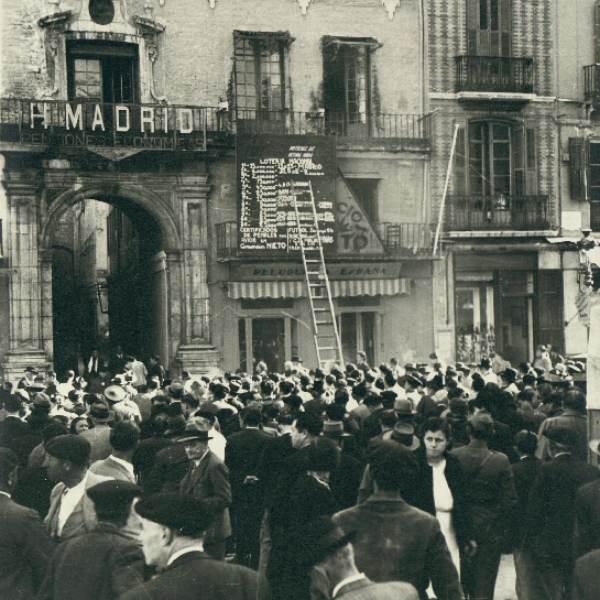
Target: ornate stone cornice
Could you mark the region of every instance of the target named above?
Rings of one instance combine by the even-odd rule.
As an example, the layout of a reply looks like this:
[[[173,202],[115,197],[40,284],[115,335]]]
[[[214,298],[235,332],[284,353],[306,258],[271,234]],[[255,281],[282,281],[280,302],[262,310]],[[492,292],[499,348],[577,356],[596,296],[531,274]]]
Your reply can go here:
[[[312,1],[313,0],[297,0],[299,4],[302,11],[302,14],[305,15],[307,14],[308,7]]]
[[[38,26],[41,28],[45,28],[61,26],[65,24],[72,16],[73,12],[69,10],[70,11],[59,12],[43,17],[38,20]]]
[[[132,20],[135,24],[148,31],[155,34],[162,33],[165,29],[166,26],[158,22],[151,18],[145,17],[138,15],[133,15]]]

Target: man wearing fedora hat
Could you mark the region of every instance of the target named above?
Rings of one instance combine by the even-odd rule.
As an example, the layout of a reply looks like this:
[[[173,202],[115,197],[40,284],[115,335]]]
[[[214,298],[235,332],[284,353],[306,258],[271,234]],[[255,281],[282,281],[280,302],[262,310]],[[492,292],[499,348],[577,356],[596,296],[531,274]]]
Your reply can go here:
[[[322,591],[324,597],[347,600],[418,600],[417,590],[411,584],[398,581],[375,583],[357,569],[352,541],[356,536],[355,532],[345,533],[331,518],[324,516],[310,523],[305,532],[305,563],[307,567],[315,567],[312,572],[312,589]]]
[[[552,600],[561,600],[566,597],[571,585],[571,576],[574,565],[573,544],[575,521],[575,504],[577,491],[583,485],[600,478],[600,470],[584,461],[578,460],[572,455],[578,444],[578,436],[574,430],[564,426],[557,426],[546,430],[543,434],[549,439],[549,450],[552,460],[542,465],[529,495],[528,521],[531,528],[532,550],[536,587],[542,592],[541,596]]]
[[[229,510],[232,498],[228,467],[218,457],[209,450],[208,443],[211,436],[206,422],[202,419],[192,418],[187,423],[184,434],[177,441],[185,446],[186,453],[191,462],[187,473],[181,483],[180,490],[183,496],[191,496],[206,503],[214,515],[213,521],[207,530],[204,541],[204,550],[214,558],[223,559],[225,555],[227,537],[231,537],[231,530]]]
[[[214,514],[211,507],[197,498],[175,494],[161,493],[144,498],[136,504],[135,510],[142,518],[141,541],[146,563],[161,569],[160,574],[125,593],[119,600],[214,600],[268,600],[270,596],[268,584],[262,576],[245,567],[214,559],[206,551],[206,536]]]

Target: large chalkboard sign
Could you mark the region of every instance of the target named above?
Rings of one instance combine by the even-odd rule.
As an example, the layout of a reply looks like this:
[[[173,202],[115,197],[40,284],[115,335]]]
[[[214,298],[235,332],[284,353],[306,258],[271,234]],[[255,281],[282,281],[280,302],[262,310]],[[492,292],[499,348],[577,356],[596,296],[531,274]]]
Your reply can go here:
[[[311,183],[314,196],[321,242],[325,251],[334,250],[336,241],[335,227],[336,144],[334,138],[298,135],[241,135],[237,135],[237,161],[239,212],[239,249],[241,253],[260,255],[296,253],[300,250],[294,200],[295,192],[304,246],[316,246],[316,233],[309,189]]]

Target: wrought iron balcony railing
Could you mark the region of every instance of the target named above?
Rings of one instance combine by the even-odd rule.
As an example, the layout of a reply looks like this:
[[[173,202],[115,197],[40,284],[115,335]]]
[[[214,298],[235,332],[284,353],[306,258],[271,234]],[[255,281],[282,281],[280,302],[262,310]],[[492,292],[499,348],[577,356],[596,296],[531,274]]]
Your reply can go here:
[[[284,110],[280,111],[237,109],[232,112],[236,133],[310,134],[334,135],[340,138],[360,140],[377,139],[401,139],[427,142],[431,139],[432,115],[399,114],[385,114],[373,115],[361,114],[351,115],[347,113],[324,110],[318,110],[305,112]]]
[[[584,67],[585,93],[585,100],[591,102],[600,102],[600,64],[595,64]]]
[[[448,197],[446,207],[446,230],[451,231],[508,230],[515,231],[535,231],[552,229],[552,224],[549,213],[548,196],[458,196]]]
[[[386,251],[391,254],[398,255],[420,254],[430,252],[432,245],[432,234],[430,225],[426,223],[403,223],[381,222],[378,227],[380,236]],[[228,260],[238,258],[238,223],[233,221],[216,224],[216,237],[217,259],[222,260]]]
[[[209,143],[233,144],[231,134],[244,133],[289,135],[304,134],[335,135],[339,140],[388,140],[392,142],[405,142],[418,149],[429,149],[432,126],[432,115],[395,114],[361,115],[352,118],[345,114],[323,110],[303,111],[224,110],[219,108],[183,105],[133,104],[117,104],[88,101],[68,101],[17,99],[0,99],[0,142],[25,145],[54,146],[103,146],[152,150],[205,150]]]
[[[418,222],[410,223],[381,222],[379,225],[379,231],[381,239],[387,251],[391,254],[417,254],[430,252],[432,247],[432,233],[430,224]]]
[[[534,92],[534,58],[525,57],[519,58],[509,57],[463,55],[455,57],[457,70],[456,91],[499,92],[529,94]]]

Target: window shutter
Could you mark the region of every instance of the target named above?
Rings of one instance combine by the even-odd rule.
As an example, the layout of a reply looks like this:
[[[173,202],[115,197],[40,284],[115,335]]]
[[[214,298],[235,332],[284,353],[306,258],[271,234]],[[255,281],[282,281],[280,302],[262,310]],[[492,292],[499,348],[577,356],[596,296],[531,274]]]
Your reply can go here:
[[[569,138],[570,180],[570,195],[573,200],[584,200],[588,199],[587,181],[589,154],[589,142],[582,138]]]
[[[525,191],[527,195],[537,195],[537,154],[535,129],[527,128],[529,129],[525,129],[525,154],[524,158],[526,175],[525,176]]]
[[[454,161],[454,191],[455,195],[467,195],[466,176],[466,166],[467,162],[466,151],[466,143],[465,128],[461,126],[458,131]]]
[[[513,196],[522,196],[526,195],[526,151],[525,128],[521,123],[515,127],[513,131]]]
[[[600,202],[600,143],[596,142],[587,142],[587,164],[588,168],[586,173],[587,177],[587,199],[591,202]]]
[[[479,0],[467,0],[467,44],[468,42],[467,50],[467,54],[471,56],[478,54],[478,33],[480,28],[479,17]]]

